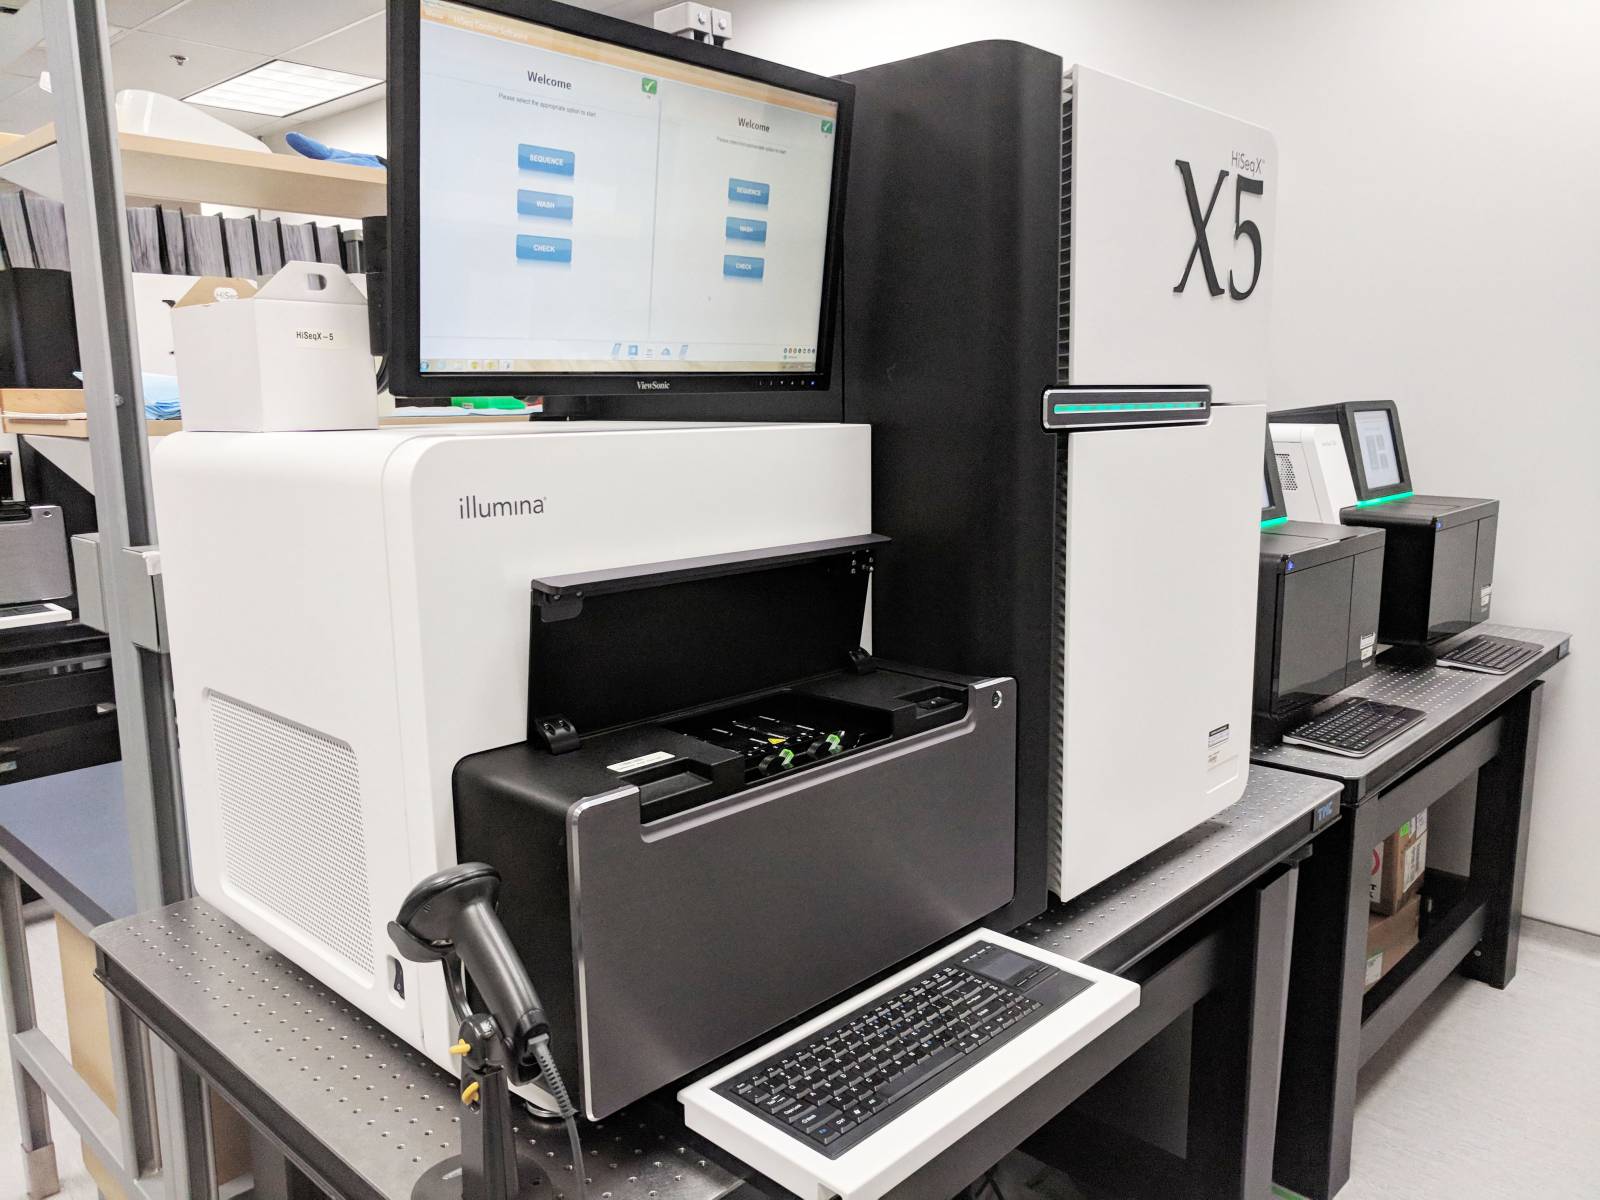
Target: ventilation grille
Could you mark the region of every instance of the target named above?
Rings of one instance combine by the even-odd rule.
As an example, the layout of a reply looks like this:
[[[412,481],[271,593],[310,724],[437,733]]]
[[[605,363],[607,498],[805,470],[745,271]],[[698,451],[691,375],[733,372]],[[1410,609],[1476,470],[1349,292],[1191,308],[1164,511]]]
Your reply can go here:
[[[1064,777],[1066,652],[1067,609],[1068,447],[1071,438],[1061,437],[1057,439],[1057,482],[1052,577],[1053,598],[1052,615],[1052,659],[1054,666],[1051,683],[1051,718],[1049,730],[1048,857],[1049,877],[1053,885],[1061,878],[1064,831],[1063,818]]]
[[[1063,78],[1061,120],[1060,242],[1059,255],[1058,332],[1057,383],[1069,383],[1070,336],[1071,230],[1073,77],[1069,71]]]
[[[1063,818],[1066,649],[1067,450],[1069,438],[1057,438],[1057,480],[1052,577],[1052,653],[1051,710],[1049,756],[1047,859],[1052,888],[1061,877],[1063,854]],[[1070,71],[1063,75],[1061,115],[1060,239],[1059,260],[1057,382],[1070,383],[1072,165],[1073,76]]]
[[[231,886],[369,974],[374,970],[369,880],[356,759],[348,744],[213,692],[209,699],[226,877]]]
[[[1291,455],[1286,453],[1275,453],[1278,473],[1283,492],[1298,491],[1298,482]]]

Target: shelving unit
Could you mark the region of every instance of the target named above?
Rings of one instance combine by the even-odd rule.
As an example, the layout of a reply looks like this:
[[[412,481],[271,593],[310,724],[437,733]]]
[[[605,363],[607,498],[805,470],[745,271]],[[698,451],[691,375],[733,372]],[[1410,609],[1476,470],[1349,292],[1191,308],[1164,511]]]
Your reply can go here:
[[[386,207],[386,172],[382,169],[324,162],[283,154],[255,152],[127,132],[118,133],[124,188],[126,195],[182,203],[213,203],[350,218],[383,214]],[[41,173],[57,171],[58,144],[54,125],[47,125],[26,135],[0,135],[0,168],[24,163]]]

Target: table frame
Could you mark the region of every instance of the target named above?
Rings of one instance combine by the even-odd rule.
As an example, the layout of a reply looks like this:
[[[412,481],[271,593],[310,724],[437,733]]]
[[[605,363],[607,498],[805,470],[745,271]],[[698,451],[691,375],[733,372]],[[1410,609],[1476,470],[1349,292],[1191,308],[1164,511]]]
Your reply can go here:
[[[1367,778],[1351,772],[1348,760],[1329,769],[1342,782],[1344,819],[1317,839],[1315,855],[1302,871],[1283,1069],[1287,1084],[1280,1098],[1274,1177],[1281,1190],[1313,1200],[1331,1200],[1350,1176],[1358,1072],[1448,976],[1457,971],[1501,989],[1515,978],[1527,847],[1544,687],[1540,676],[1567,653],[1564,640],[1482,701],[1470,706],[1444,728],[1444,744],[1423,743],[1419,753],[1385,763],[1381,772]],[[1390,832],[1477,775],[1470,866],[1467,877],[1429,869],[1422,889],[1427,907],[1421,943],[1370,991],[1365,990],[1370,850]]]

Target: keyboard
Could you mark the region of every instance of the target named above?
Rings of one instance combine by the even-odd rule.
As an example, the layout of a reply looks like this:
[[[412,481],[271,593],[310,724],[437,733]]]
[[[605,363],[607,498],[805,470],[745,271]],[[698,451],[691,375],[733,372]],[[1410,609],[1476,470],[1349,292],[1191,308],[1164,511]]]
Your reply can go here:
[[[689,1126],[800,1195],[837,1195],[844,1200],[868,1200],[880,1196],[1138,1006],[1138,986],[1006,936],[980,929],[679,1093]]]
[[[1478,635],[1452,648],[1437,658],[1437,665],[1494,674],[1506,674],[1538,655],[1543,648],[1538,644],[1490,635]]]
[[[1420,710],[1358,698],[1353,698],[1340,703],[1308,722],[1292,729],[1283,735],[1284,742],[1352,757],[1362,757],[1387,742],[1424,718],[1426,714]]]

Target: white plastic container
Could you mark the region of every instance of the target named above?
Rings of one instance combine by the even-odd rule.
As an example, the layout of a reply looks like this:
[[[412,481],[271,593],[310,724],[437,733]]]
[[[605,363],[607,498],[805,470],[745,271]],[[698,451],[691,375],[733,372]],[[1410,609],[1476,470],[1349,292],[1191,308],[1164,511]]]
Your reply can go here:
[[[270,432],[375,428],[378,406],[365,298],[341,268],[324,263],[290,262],[257,291],[247,280],[201,278],[175,307],[172,319],[176,366],[184,429],[197,431]]]

